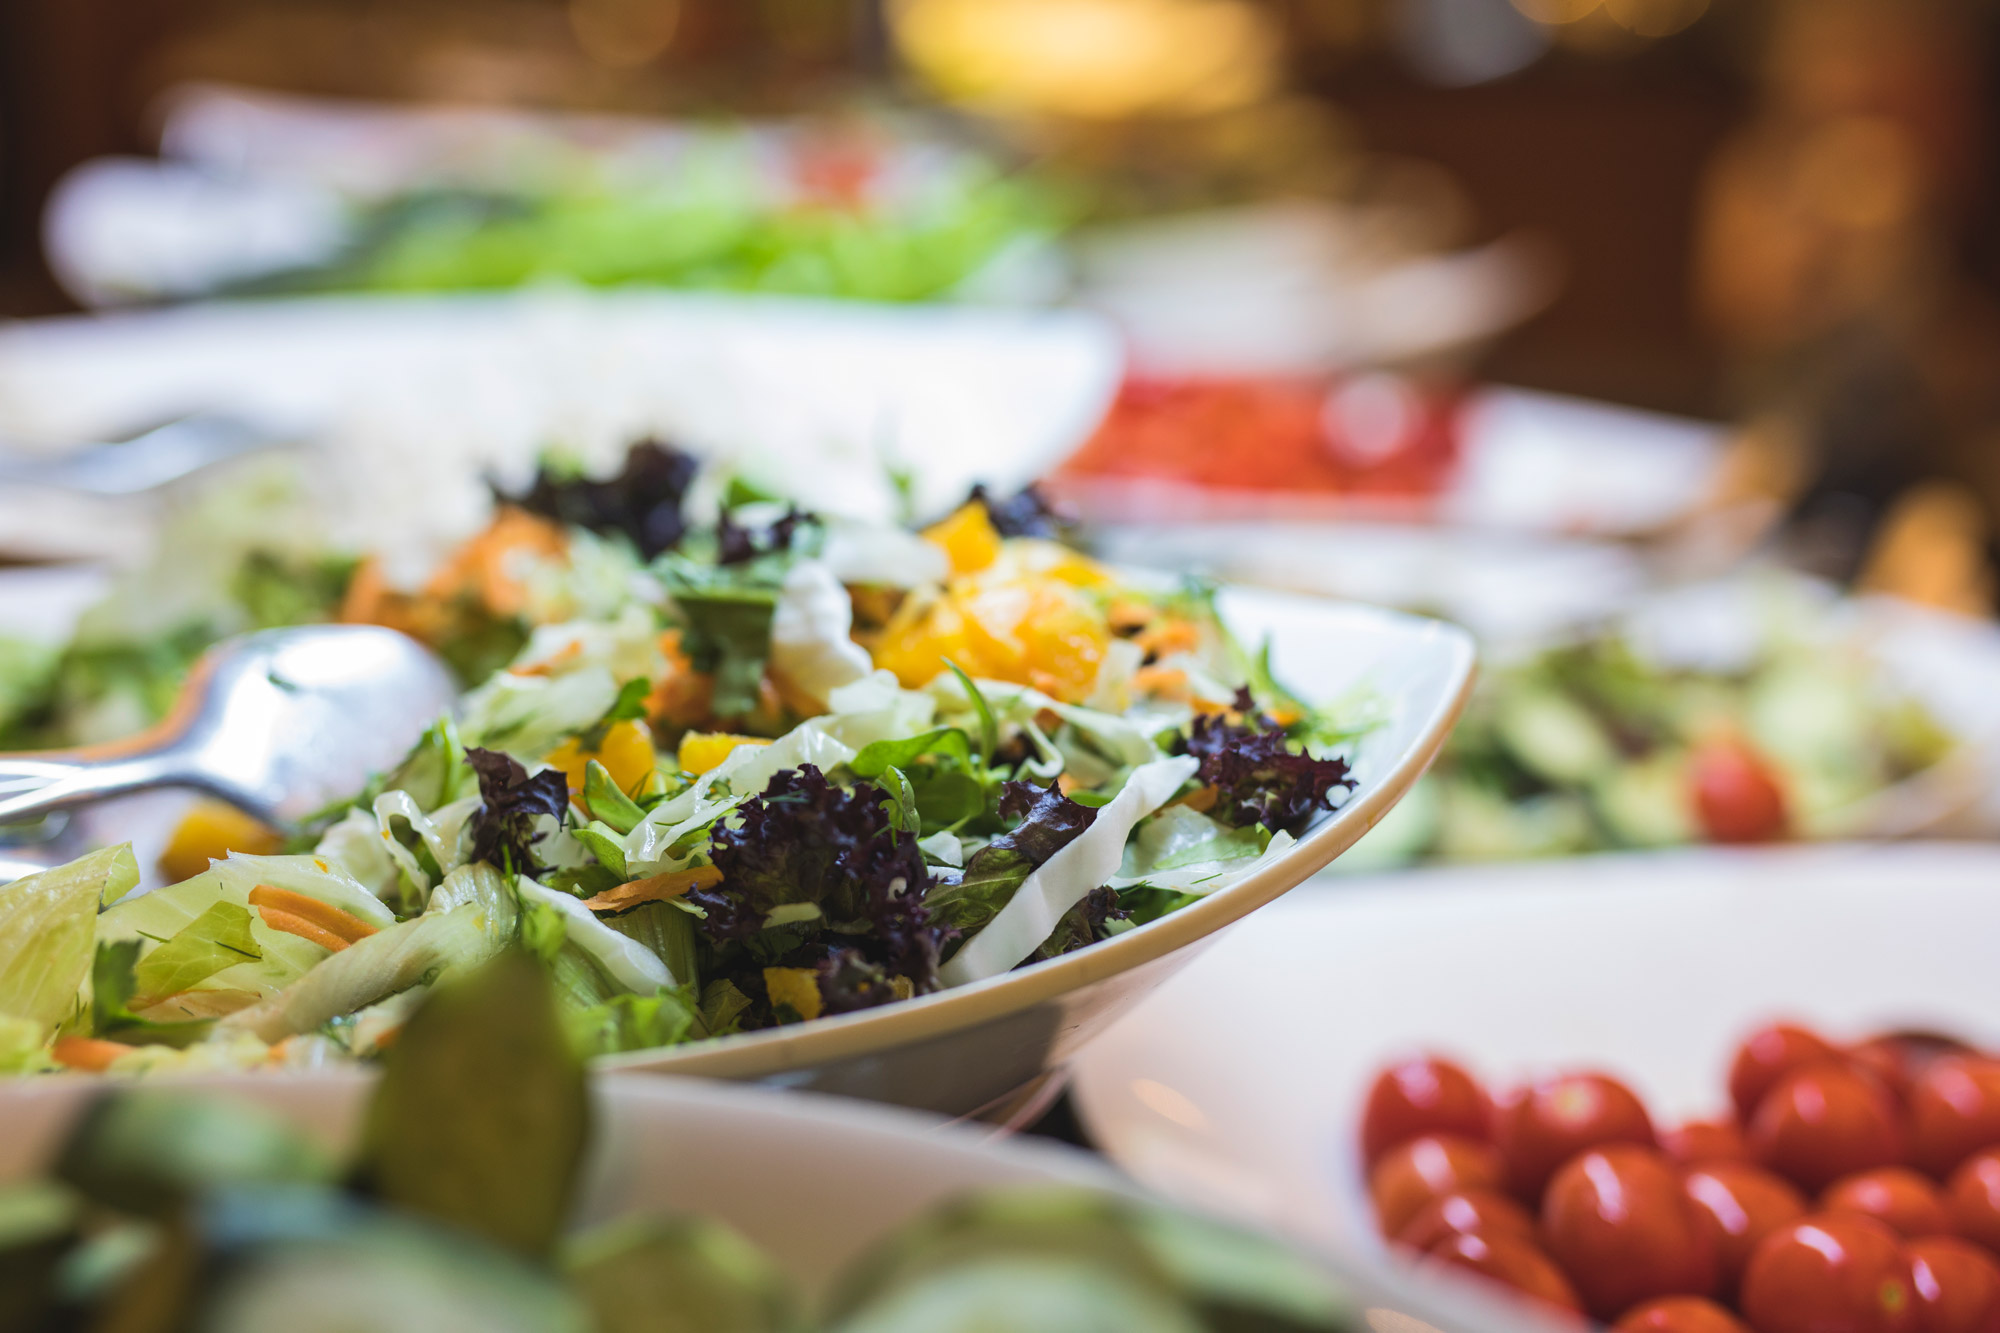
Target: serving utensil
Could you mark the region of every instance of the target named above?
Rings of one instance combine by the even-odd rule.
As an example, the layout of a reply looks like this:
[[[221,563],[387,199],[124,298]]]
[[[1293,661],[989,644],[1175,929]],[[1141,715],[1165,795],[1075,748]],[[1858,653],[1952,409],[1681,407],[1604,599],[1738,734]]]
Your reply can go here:
[[[47,455],[9,449],[0,440],[0,486],[23,485],[103,497],[128,497],[154,490],[209,467],[250,452],[274,447],[281,441],[275,431],[237,417],[217,414],[198,414],[170,421],[123,440],[102,442]]]
[[[397,761],[426,727],[455,702],[456,688],[447,668],[427,649],[399,632],[374,626],[324,625],[256,632],[220,643],[199,661],[168,717],[154,729],[113,745],[47,752],[0,754],[0,825],[107,798],[163,787],[191,788],[207,792],[280,829],[361,788],[370,776]]]

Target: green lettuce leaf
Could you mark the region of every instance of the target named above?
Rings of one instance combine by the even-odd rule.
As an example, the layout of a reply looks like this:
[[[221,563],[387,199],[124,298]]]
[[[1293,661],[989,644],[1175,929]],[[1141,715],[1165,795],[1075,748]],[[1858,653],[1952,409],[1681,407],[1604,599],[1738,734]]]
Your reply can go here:
[[[94,959],[96,917],[101,902],[117,900],[137,885],[140,869],[128,843],[87,855],[65,865],[0,886],[0,1013],[31,1022],[44,1039],[78,1010],[80,993]]]
[[[140,958],[133,972],[134,981],[143,995],[160,999],[191,988],[239,962],[261,962],[264,953],[252,933],[250,909],[243,905],[218,899],[180,931]]]
[[[707,1035],[691,987],[677,987],[646,996],[618,995],[604,1002],[566,1015],[563,1022],[574,1048],[585,1057],[670,1046]]]

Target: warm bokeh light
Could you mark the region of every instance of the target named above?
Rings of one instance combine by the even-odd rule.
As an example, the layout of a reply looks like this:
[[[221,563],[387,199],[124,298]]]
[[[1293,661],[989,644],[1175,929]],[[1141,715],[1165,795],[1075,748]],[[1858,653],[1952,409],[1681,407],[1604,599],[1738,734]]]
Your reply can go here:
[[[1587,18],[1603,4],[1604,0],[1511,0],[1516,9],[1538,22],[1551,25],[1566,25]]]
[[[671,44],[680,20],[680,0],[569,0],[567,11],[571,29],[580,48],[591,60],[610,68],[631,68],[649,63],[664,53]]]
[[[1040,112],[1096,119],[1148,113],[1193,114],[1224,110],[1258,100],[1271,90],[1277,79],[1278,42],[1265,14],[1240,0],[901,0],[890,9],[897,44],[910,65],[951,100],[1008,111]]]
[[[1706,13],[1709,7],[1709,0],[1603,0],[1604,8],[1617,23],[1639,36],[1653,38],[1669,36],[1690,27]]]

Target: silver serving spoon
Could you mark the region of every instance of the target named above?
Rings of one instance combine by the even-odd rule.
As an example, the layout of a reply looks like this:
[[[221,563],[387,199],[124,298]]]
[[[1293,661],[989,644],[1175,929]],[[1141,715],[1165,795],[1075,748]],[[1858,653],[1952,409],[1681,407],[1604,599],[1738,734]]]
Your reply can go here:
[[[198,414],[167,422],[124,440],[90,444],[54,454],[40,454],[8,449],[0,440],[0,485],[30,485],[105,497],[133,496],[162,487],[199,471],[250,452],[278,447],[284,433],[243,419],[216,414]]]
[[[167,719],[144,734],[113,745],[66,751],[0,754],[0,823],[16,822],[100,799],[164,786],[202,789],[281,829],[361,788],[369,777],[400,760],[424,729],[454,704],[458,693],[446,668],[428,649],[398,632],[374,626],[327,625],[263,631],[228,640],[206,654],[191,675]]]

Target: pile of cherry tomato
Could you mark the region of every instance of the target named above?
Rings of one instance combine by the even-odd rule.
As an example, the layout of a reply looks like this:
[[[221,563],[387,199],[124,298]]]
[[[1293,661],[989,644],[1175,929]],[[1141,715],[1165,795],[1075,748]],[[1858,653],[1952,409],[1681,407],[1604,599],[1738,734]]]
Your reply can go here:
[[[1585,1315],[1634,1333],[2000,1333],[2000,1061],[1946,1037],[1898,1032],[1844,1047],[1802,1027],[1780,1023],[1754,1033],[1736,1050],[1728,1076],[1729,1114],[1662,1128],[1625,1084],[1596,1072],[1559,1074],[1493,1097],[1462,1067],[1438,1058],[1411,1059],[1383,1069],[1368,1093],[1360,1142],[1380,1230],[1422,1263],[1452,1265],[1504,1284],[1572,1323]]]

